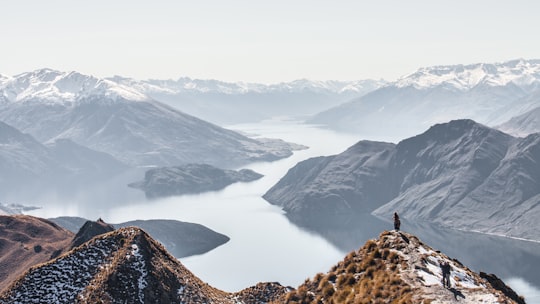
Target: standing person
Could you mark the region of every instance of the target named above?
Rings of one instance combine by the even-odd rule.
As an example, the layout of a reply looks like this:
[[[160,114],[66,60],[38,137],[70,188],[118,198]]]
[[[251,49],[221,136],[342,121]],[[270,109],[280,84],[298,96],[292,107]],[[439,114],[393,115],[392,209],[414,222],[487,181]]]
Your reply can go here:
[[[443,287],[451,288],[450,280],[450,276],[451,268],[450,264],[446,261],[440,264],[441,269],[442,273],[442,283]]]
[[[394,219],[394,229],[397,231],[399,231],[401,222],[400,221],[399,215],[395,212],[393,217]]]

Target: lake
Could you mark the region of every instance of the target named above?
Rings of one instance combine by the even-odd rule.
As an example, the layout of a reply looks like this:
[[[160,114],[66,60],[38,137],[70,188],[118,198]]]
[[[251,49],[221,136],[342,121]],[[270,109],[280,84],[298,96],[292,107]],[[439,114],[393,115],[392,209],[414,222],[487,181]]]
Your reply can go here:
[[[231,238],[229,242],[205,254],[181,259],[182,263],[196,275],[211,285],[227,291],[236,291],[263,281],[277,281],[284,285],[297,286],[307,278],[328,270],[345,256],[348,251],[361,247],[367,239],[377,237],[383,229],[391,229],[391,224],[369,216],[360,222],[326,229],[306,229],[291,223],[280,209],[266,202],[261,196],[298,162],[311,157],[340,153],[361,139],[373,139],[366,136],[341,134],[288,120],[274,120],[253,124],[234,125],[229,128],[256,136],[278,138],[308,146],[310,149],[295,152],[291,157],[270,163],[266,162],[254,163],[244,167],[263,174],[263,178],[254,182],[233,184],[223,190],[196,195],[188,195],[148,201],[142,192],[126,187],[127,183],[142,179],[144,170],[134,170],[103,184],[92,185],[61,195],[54,191],[41,197],[40,204],[43,208],[28,213],[41,217],[78,216],[96,220],[100,217],[111,224],[138,219],[171,219],[202,224]],[[539,303],[540,271],[540,244],[472,233],[446,230],[404,222],[404,230],[414,233],[429,245],[459,260],[474,270],[494,273],[511,284],[519,294],[526,294],[528,303]]]

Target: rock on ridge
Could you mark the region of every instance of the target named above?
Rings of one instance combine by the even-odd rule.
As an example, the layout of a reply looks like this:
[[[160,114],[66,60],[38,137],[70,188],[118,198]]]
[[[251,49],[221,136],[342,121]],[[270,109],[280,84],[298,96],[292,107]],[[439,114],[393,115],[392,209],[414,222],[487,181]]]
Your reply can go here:
[[[96,221],[86,221],[83,225],[79,230],[75,236],[70,247],[70,248],[74,248],[79,246],[97,236],[115,230],[114,226],[106,223],[100,218]]]
[[[513,299],[507,296],[478,274],[469,269],[458,261],[430,248],[413,235],[404,232],[384,231],[378,239],[369,241],[357,251],[353,251],[342,261],[337,264],[327,274],[319,273],[314,278],[309,279],[296,290],[290,292],[274,303],[455,303],[525,303],[523,298],[517,297]],[[452,288],[447,289],[441,285],[442,275],[440,267],[441,262],[449,262],[452,268],[450,279]]]

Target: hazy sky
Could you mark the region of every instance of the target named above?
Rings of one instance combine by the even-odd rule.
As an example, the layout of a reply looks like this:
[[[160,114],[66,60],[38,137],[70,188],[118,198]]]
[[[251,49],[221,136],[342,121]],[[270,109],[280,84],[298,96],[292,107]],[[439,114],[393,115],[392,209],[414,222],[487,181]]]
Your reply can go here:
[[[321,1],[317,0],[204,0],[182,1],[95,0],[89,1],[59,0],[2,1],[0,13],[0,74],[11,75],[45,67],[63,70],[75,70],[100,77],[120,75],[141,79],[191,77],[269,83],[305,78],[316,80],[382,78],[393,80],[422,66],[484,62],[497,62],[520,58],[540,58],[540,1],[497,1],[455,0],[451,1],[417,0],[374,1],[348,0]]]

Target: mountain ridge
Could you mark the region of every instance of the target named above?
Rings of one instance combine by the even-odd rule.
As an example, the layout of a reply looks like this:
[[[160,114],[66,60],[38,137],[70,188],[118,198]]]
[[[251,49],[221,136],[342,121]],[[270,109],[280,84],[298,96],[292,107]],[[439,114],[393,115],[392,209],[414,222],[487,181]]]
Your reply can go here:
[[[497,286],[510,295],[511,290],[493,275],[480,276],[458,262],[424,244],[416,236],[403,232],[382,232],[378,239],[369,241],[358,250],[350,253],[326,274],[317,274],[314,279],[309,279],[297,289],[284,287],[277,283],[261,283],[235,293],[226,293],[203,282],[169,254],[163,247],[138,228],[128,227],[98,236],[49,262],[33,267],[0,294],[0,303],[19,302],[46,303],[50,301],[64,303],[70,302],[87,303],[101,302],[110,303],[231,303],[239,304],[280,303],[332,303],[349,299],[361,303],[386,303],[390,298],[401,303],[415,303],[428,301],[445,302],[455,297],[466,303],[525,303],[522,297],[511,298],[492,286]],[[441,262],[450,262],[452,268],[450,278],[452,289],[442,288],[440,281],[442,277],[439,266]]]
[[[361,141],[341,154],[306,160],[293,167],[282,179],[263,196],[268,202],[282,207],[290,218],[303,218],[302,222],[316,223],[328,215],[336,220],[354,221],[355,216],[372,213],[383,218],[390,218],[395,211],[411,221],[427,221],[444,227],[504,235],[535,240],[539,240],[540,232],[532,223],[540,217],[537,200],[540,195],[540,147],[540,135],[534,134],[526,138],[516,138],[470,120],[456,120],[448,123],[435,125],[421,134],[404,140],[397,144]]]
[[[435,124],[457,119],[471,119],[490,126],[499,125],[540,105],[538,97],[540,90],[540,60],[516,60],[501,63],[427,67],[405,76],[380,88],[312,116],[306,121],[348,133],[355,132],[371,138],[381,138],[395,142],[415,135]]]
[[[30,134],[40,142],[45,143],[53,142],[58,139],[69,139],[78,144],[111,155],[122,162],[132,166],[163,165],[174,165],[198,162],[232,167],[258,160],[274,160],[290,156],[295,147],[279,140],[261,140],[250,138],[182,112],[132,89],[109,81],[73,72],[65,73],[47,69],[43,69],[30,73],[23,73],[0,85],[0,95],[5,97],[9,102],[0,104],[0,119],[21,131]]]

